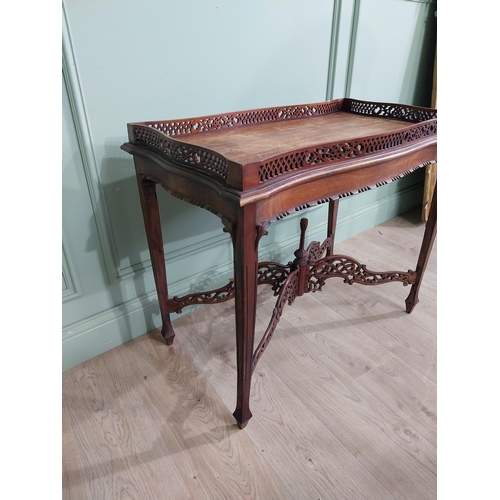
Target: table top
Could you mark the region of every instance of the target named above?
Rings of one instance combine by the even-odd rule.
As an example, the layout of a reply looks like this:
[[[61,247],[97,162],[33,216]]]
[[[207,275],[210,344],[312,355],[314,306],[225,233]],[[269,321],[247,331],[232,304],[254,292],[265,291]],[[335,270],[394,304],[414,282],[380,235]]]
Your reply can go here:
[[[248,127],[197,135],[185,135],[177,139],[183,142],[208,148],[221,154],[229,160],[244,165],[265,161],[274,156],[310,146],[320,144],[345,142],[361,136],[365,136],[397,130],[408,125],[404,122],[399,120],[387,120],[383,118],[362,116],[344,112],[338,112],[322,116],[313,117],[306,120],[293,120],[260,124]]]
[[[211,176],[230,187],[243,191],[281,180],[285,177],[328,166],[344,167],[353,164],[352,159],[371,158],[377,155],[384,155],[402,149],[413,149],[436,143],[437,125],[437,112],[433,109],[407,105],[361,101],[347,98],[318,103],[258,109],[187,119],[128,123],[129,143],[156,153],[166,162],[198,171],[202,175]]]

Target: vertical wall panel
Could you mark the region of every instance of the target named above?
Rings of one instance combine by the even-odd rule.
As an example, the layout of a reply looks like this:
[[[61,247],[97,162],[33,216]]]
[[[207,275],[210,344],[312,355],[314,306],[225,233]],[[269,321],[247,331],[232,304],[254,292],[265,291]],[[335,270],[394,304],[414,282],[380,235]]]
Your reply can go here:
[[[426,106],[430,106],[432,88],[433,68],[436,34],[435,2],[399,0],[379,0],[375,2],[367,0],[358,0],[358,11],[355,29],[355,41],[352,54],[352,73],[347,91],[347,96],[363,99],[412,104]]]

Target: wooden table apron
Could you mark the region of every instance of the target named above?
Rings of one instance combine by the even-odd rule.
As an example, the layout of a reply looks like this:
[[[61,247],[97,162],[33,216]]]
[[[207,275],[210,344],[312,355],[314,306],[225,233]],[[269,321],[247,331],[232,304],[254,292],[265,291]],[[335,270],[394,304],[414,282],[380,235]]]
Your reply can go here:
[[[308,169],[299,168],[247,188],[236,188],[228,185],[228,180],[175,159],[166,157],[154,148],[134,140],[129,123],[129,142],[121,147],[133,155],[148,243],[162,320],[162,334],[170,346],[175,335],[170,320],[170,313],[181,311],[187,305],[216,303],[235,298],[237,372],[237,401],[234,416],[240,428],[244,427],[252,416],[249,403],[251,378],[254,368],[272,337],[284,307],[304,293],[321,290],[325,280],[331,277],[342,277],[346,283],[373,285],[396,281],[412,286],[406,302],[406,312],[411,312],[418,301],[418,292],[436,233],[437,213],[437,189],[435,192],[415,271],[400,272],[396,271],[377,272],[368,270],[353,258],[335,254],[333,248],[339,198],[385,184],[436,160],[436,143],[435,126],[432,133],[405,144],[364,155],[323,162]],[[156,193],[157,183],[173,195],[189,203],[206,209],[217,215],[232,238],[234,262],[234,281],[219,289],[173,298],[169,298],[160,218]],[[300,244],[292,264],[258,263],[258,246],[269,225],[287,215],[319,203],[329,203],[327,232],[325,242],[313,242],[305,249],[306,218],[301,220]],[[268,327],[258,346],[254,346],[257,293],[258,284],[270,284],[278,298]],[[406,106],[405,110],[423,110],[435,115],[435,110]],[[397,111],[403,105],[374,104],[380,106],[393,106]],[[344,100],[326,102],[339,104],[341,110]],[[245,168],[241,165],[243,181]],[[418,121],[413,119],[408,127]]]

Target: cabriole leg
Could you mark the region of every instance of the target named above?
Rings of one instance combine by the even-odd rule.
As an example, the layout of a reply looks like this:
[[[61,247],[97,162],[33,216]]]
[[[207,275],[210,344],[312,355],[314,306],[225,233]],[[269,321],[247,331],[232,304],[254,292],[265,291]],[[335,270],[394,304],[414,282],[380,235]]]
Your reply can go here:
[[[257,274],[258,264],[257,241],[257,232],[255,220],[255,211],[253,207],[245,207],[241,212],[233,232],[234,262],[235,297],[236,337],[237,378],[237,401],[236,408],[233,414],[240,428],[244,428],[252,416],[249,405],[252,370],[252,360],[254,344],[257,292]]]
[[[412,286],[409,294],[406,300],[406,312],[411,313],[419,300],[418,295],[424,272],[426,268],[432,248],[435,238],[437,230],[437,187],[436,185],[431,204],[430,211],[425,230],[421,248],[417,264],[416,272],[417,276],[415,282]]]
[[[156,189],[156,183],[147,179],[142,178],[138,174],[137,178],[142,209],[148,243],[161,314],[162,324],[161,334],[165,339],[167,345],[172,345],[175,335],[171,323],[169,314],[167,309],[168,295],[167,280],[160,219]]]

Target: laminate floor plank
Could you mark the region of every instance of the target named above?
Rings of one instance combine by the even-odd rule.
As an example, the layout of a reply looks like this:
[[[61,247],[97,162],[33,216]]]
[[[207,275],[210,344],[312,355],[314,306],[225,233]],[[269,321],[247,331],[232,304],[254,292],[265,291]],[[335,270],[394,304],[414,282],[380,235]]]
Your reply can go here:
[[[406,421],[430,442],[435,446],[437,445],[436,425],[437,403],[437,394],[436,385],[395,356],[391,359],[365,374],[358,379],[360,383]]]
[[[413,210],[401,216],[391,219],[373,228],[371,228],[363,233],[363,239],[380,247],[391,251],[401,257],[405,257],[409,262],[413,262],[413,269],[415,268],[421,246],[421,242],[425,229],[425,223],[418,219],[419,214]],[[427,271],[437,274],[437,256],[436,252],[432,252],[427,265]],[[437,246],[437,236],[434,244]]]
[[[391,358],[395,354],[365,333],[362,329],[350,322],[318,299],[319,293],[314,294],[306,294],[296,299],[300,304],[299,308],[290,307],[287,311],[286,319],[314,343],[328,356],[354,378],[358,377]]]
[[[436,488],[436,448],[409,424],[350,376],[326,355],[324,351],[302,336],[300,332],[288,322],[285,312],[274,336],[262,359],[267,355],[266,363],[274,367],[278,375],[344,445],[396,498],[432,498]],[[273,306],[269,303],[262,306],[259,311],[270,314]],[[407,477],[408,469],[413,472]]]
[[[103,354],[64,373],[63,382],[63,404],[67,409],[78,446],[84,474],[91,494],[92,499],[116,499],[120,498],[189,500],[191,496],[176,468],[142,400],[137,393],[136,388],[121,377],[118,363],[117,351]],[[168,482],[162,479],[168,470]]]
[[[333,283],[329,289],[316,294],[316,299],[326,306],[332,308],[348,323],[354,325],[393,354],[398,356],[432,381],[436,383],[437,375],[437,338],[410,321],[410,315],[400,309],[392,309],[376,300],[376,296],[371,293],[371,289],[378,287],[359,286],[349,286],[342,283]],[[379,285],[387,289],[395,284]],[[421,315],[422,311],[415,310],[412,314]]]
[[[204,500],[233,499],[290,499],[294,496],[285,486],[280,478],[269,467],[246,433],[239,431],[231,414],[203,375],[178,343],[168,347],[156,340],[159,336],[146,335],[122,349],[124,365],[130,368],[132,377],[168,448],[172,458],[182,475],[194,499]]]
[[[298,398],[294,393],[277,375],[271,365],[261,362],[254,373],[251,393],[253,418],[245,431],[279,477],[288,485],[293,486],[294,498],[324,498],[339,499],[343,498],[372,499],[394,498],[342,444],[308,408],[308,403]],[[220,304],[208,310],[179,319],[175,324],[177,334],[190,339],[185,343],[187,352],[195,359],[200,370],[217,390],[229,410],[235,403],[235,345],[233,332],[234,316],[232,304]],[[260,322],[257,335],[264,331],[264,323]],[[188,335],[192,328],[198,332],[196,336]]]
[[[381,286],[362,286],[361,292],[392,311],[399,311],[402,317],[404,316],[409,325],[413,325],[424,330],[428,333],[435,337],[437,336],[437,314],[436,309],[437,297],[433,294],[427,294],[425,280],[421,287],[419,295],[420,300],[412,312],[409,314],[405,312],[405,304],[404,302],[411,288],[399,286],[395,283]],[[423,280],[431,278],[426,275]]]
[[[68,409],[63,406],[62,411],[62,439],[63,443],[62,458],[62,498],[66,500],[83,500],[92,499],[83,470],[83,466],[81,462],[75,437],[69,420]]]

